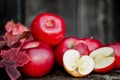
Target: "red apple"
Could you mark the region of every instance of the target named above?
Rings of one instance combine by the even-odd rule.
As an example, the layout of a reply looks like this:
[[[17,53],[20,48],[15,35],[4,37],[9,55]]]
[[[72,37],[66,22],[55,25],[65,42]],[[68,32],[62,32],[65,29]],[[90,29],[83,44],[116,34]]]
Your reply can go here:
[[[23,73],[28,76],[33,77],[41,77],[49,73],[51,70],[54,64],[54,55],[52,49],[46,44],[42,42],[31,40],[27,42],[23,45],[22,49],[25,50],[26,50],[27,54],[30,56],[31,60],[30,62],[23,67],[22,68]]]
[[[90,53],[90,58],[91,56],[94,60],[95,64],[94,72],[95,71],[99,73],[106,73],[110,71],[114,68],[115,62],[114,52],[113,48],[109,47],[103,47],[99,48],[95,50]]]
[[[56,63],[57,62],[62,68],[63,64],[63,55],[65,52],[66,51],[70,49],[74,49],[79,51],[81,55],[88,55],[89,51],[87,46],[84,42],[83,40],[79,40],[79,39],[80,38],[71,36],[69,37],[64,38],[61,42],[56,48],[54,51]]]
[[[42,41],[50,45],[51,46],[56,46],[60,41],[61,43],[61,41],[64,37],[66,30],[65,22],[64,21],[59,15],[51,13],[45,12],[44,13],[38,14],[34,19],[31,24],[31,32],[33,37],[37,40]]]
[[[114,49],[115,53],[114,56],[115,54],[115,68],[120,68],[120,42],[116,42],[114,43],[109,44],[106,46],[112,47]]]
[[[80,40],[84,40],[89,49],[90,53],[91,52],[98,48],[102,47],[102,43],[97,39],[90,37],[92,38],[80,38]]]

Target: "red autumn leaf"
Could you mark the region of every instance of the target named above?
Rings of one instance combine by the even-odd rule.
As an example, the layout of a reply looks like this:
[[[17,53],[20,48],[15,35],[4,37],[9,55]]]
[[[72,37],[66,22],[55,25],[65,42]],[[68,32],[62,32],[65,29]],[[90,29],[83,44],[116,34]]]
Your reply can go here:
[[[3,36],[0,36],[0,49],[4,47],[6,45],[6,41],[4,41]]]
[[[13,21],[12,19],[11,21],[7,22],[7,25],[6,23],[5,28],[7,32],[11,32],[15,26],[16,25]]]
[[[28,39],[29,39],[30,35],[30,32],[28,28],[20,23],[16,23],[18,24],[14,23],[12,20],[8,22],[7,23],[5,26],[6,31],[5,35],[0,36],[0,50],[1,48],[0,56],[1,60],[0,58],[0,68],[3,67],[4,67],[7,73],[11,80],[15,80],[19,78],[21,75],[19,71],[18,72],[17,67],[21,67],[28,63],[30,60],[29,56],[24,52],[26,51],[20,51],[20,48],[24,42]]]
[[[12,35],[20,35],[25,31],[29,31],[29,29],[25,26],[20,23],[15,24],[12,19],[11,21],[7,22],[7,24],[5,26],[6,31],[8,32],[12,32]]]
[[[8,66],[5,68],[7,73],[11,79],[12,80],[16,80],[22,75],[20,73],[15,66]]]
[[[12,35],[12,33],[11,32],[7,32],[4,37],[5,42],[6,40],[7,46],[9,46],[10,47],[15,45],[18,41],[19,37],[18,35]]]
[[[6,32],[4,36],[3,35],[4,41],[5,41],[7,46],[11,48],[12,47],[16,47],[22,44],[23,42],[24,44],[24,40],[28,39],[30,36],[30,32],[28,28],[20,23],[15,24],[13,21],[11,21],[7,22],[7,24],[5,26]]]
[[[16,47],[24,43],[24,41],[30,37],[30,33],[31,32],[28,31],[24,32],[20,35],[12,35],[11,32],[7,32],[4,36],[3,35],[4,41],[8,47]]]
[[[28,38],[26,39],[30,38],[30,31],[25,31],[20,35],[19,39],[23,39]]]
[[[28,63],[30,61],[30,57],[24,52],[26,51],[20,51],[20,48],[12,48],[8,50],[2,50],[0,54],[0,55],[2,58],[2,60],[0,62],[0,67],[5,67],[7,73],[11,79],[11,80],[15,80],[19,78],[21,76],[19,70],[18,72],[17,67],[21,67]]]
[[[13,35],[20,34],[20,36],[23,32],[28,31],[30,30],[25,26],[20,23],[17,23],[15,28],[14,28],[12,33]]]

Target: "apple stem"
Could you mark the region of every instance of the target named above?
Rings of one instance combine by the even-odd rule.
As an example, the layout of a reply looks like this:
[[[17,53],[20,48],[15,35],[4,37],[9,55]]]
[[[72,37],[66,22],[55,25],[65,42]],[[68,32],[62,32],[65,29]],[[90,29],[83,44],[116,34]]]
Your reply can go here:
[[[49,27],[53,27],[54,25],[53,26],[53,21],[49,20],[48,20],[46,24],[48,28]]]
[[[92,37],[91,35],[90,39],[94,39],[93,35]]]
[[[71,49],[75,47],[75,45],[73,44],[71,44],[67,47]]]

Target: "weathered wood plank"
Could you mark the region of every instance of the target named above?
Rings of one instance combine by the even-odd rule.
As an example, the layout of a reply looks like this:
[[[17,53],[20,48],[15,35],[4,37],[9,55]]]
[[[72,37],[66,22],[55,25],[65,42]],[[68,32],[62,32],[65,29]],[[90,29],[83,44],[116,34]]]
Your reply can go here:
[[[77,23],[78,21],[77,25],[78,23],[77,29],[78,27],[77,31],[78,29],[77,33],[78,31],[78,36],[83,37],[91,37],[91,36],[100,40],[104,43],[106,43],[114,41],[115,36],[114,38],[113,28],[114,30],[113,21],[113,11],[112,6],[113,8],[112,0],[90,0],[92,1],[84,0],[79,0],[78,3],[78,12],[77,17],[78,15]]]
[[[78,7],[77,22],[77,28],[78,32],[77,30],[78,34],[77,32],[78,36],[83,37],[91,37],[91,36],[95,37],[95,29],[96,23],[95,14],[96,16],[95,12],[96,8],[95,7],[95,0],[90,1],[86,0],[79,0],[78,3]]]

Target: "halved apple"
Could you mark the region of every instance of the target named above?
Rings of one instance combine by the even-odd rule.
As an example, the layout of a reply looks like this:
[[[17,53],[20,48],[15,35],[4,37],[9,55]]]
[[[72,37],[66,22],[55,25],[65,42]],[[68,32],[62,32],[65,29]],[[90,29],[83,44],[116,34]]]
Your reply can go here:
[[[87,55],[81,56],[79,52],[77,50],[71,49],[69,50],[68,50],[64,53],[63,58],[63,64],[66,71],[70,74],[75,77],[82,77],[86,76],[92,72],[94,68],[94,61],[91,57]]]
[[[108,46],[113,48],[114,50],[115,62],[115,68],[120,68],[120,42],[116,42],[108,44],[104,45],[107,46]]]
[[[114,55],[114,51],[113,48],[109,47],[102,47],[100,48],[99,48],[90,53],[90,57],[92,57],[94,59],[95,65],[94,71],[101,73],[105,73],[111,71],[114,67],[115,59]]]

